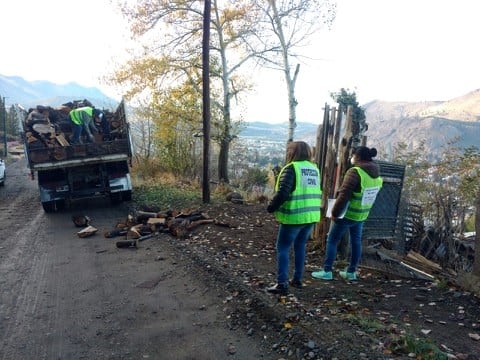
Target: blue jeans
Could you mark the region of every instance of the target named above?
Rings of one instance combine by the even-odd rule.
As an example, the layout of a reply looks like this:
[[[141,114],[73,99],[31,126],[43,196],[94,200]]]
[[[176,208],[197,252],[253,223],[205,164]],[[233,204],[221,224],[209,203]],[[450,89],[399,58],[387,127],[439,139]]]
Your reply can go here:
[[[292,225],[280,224],[277,239],[277,284],[288,284],[289,264],[289,257],[290,249],[293,244],[295,263],[293,281],[301,281],[303,277],[306,252],[306,245],[314,226],[313,222],[309,224]]]
[[[92,123],[82,124],[78,125],[74,123],[72,123],[72,127],[73,127],[71,143],[73,144],[77,144],[81,143],[80,138],[83,133],[85,134],[87,138],[87,142],[94,142],[94,140],[91,129],[93,129],[93,127]]]
[[[71,143],[74,144],[79,144],[80,142],[80,138],[82,131],[83,125],[79,125],[72,123],[72,129],[73,127]]]
[[[344,234],[349,230],[350,238],[351,252],[350,262],[346,272],[355,272],[360,261],[362,252],[362,234],[364,221],[355,221],[343,218],[344,219],[337,219],[332,222],[327,238],[326,251],[326,257],[324,263],[324,271],[332,271],[334,261],[335,261],[337,253],[337,247]]]

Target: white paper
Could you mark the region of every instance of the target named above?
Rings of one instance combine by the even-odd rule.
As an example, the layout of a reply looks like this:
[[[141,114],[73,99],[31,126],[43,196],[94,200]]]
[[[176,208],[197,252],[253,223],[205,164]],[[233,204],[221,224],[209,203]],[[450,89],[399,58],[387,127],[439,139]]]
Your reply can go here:
[[[332,210],[335,203],[336,199],[328,199],[328,203],[326,215],[327,218],[331,218],[332,216]],[[337,218],[343,218],[345,214],[348,207],[349,203],[347,203],[344,210]]]

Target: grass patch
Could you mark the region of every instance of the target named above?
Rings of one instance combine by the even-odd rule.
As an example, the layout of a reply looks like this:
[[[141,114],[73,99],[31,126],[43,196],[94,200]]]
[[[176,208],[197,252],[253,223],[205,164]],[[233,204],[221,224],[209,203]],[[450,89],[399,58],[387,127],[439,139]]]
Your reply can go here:
[[[369,333],[375,333],[380,331],[385,330],[385,325],[381,322],[375,319],[368,318],[355,315],[351,315],[348,319],[350,323],[357,325],[361,330],[366,332]]]
[[[427,339],[424,339],[417,337],[410,333],[404,333],[401,335],[391,333],[388,337],[390,338],[386,343],[386,348],[388,353],[397,355],[410,354],[415,354],[415,359],[430,360],[447,360],[448,356],[433,343]],[[355,315],[347,317],[351,324],[357,325],[360,329],[366,333],[372,334],[376,333],[377,334],[385,331],[390,332],[386,325],[375,319]]]
[[[133,189],[133,198],[138,207],[145,209],[149,209],[153,211],[160,210],[166,210],[173,209],[178,210],[188,208],[197,207],[202,204],[202,192],[197,188],[179,185],[151,183],[150,184],[144,183],[144,184],[137,186]]]
[[[410,334],[407,334],[396,339],[391,342],[389,347],[390,351],[394,354],[407,354],[414,353],[417,359],[428,360],[447,360],[448,356],[429,340],[417,338]]]

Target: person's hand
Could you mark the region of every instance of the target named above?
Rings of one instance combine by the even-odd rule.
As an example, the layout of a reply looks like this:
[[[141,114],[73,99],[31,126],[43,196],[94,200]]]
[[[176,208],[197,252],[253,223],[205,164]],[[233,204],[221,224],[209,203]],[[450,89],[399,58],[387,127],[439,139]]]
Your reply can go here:
[[[267,207],[267,212],[269,213],[273,213],[275,211],[272,205],[270,203]]]

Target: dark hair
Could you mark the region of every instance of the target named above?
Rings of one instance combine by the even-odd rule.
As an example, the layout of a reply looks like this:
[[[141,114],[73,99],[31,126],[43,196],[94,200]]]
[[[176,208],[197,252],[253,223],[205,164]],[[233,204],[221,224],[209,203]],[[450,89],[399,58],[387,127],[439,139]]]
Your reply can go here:
[[[377,152],[376,148],[370,148],[363,146],[358,146],[353,152],[353,154],[357,156],[359,160],[366,161],[372,161],[372,158],[376,156]]]
[[[101,110],[94,108],[93,111],[93,116],[96,117],[101,118],[103,116],[103,112]]]
[[[310,147],[306,142],[302,141],[292,141],[287,145],[286,158],[286,163],[289,163],[293,161],[300,161],[307,160],[311,161],[312,157],[312,151]]]

